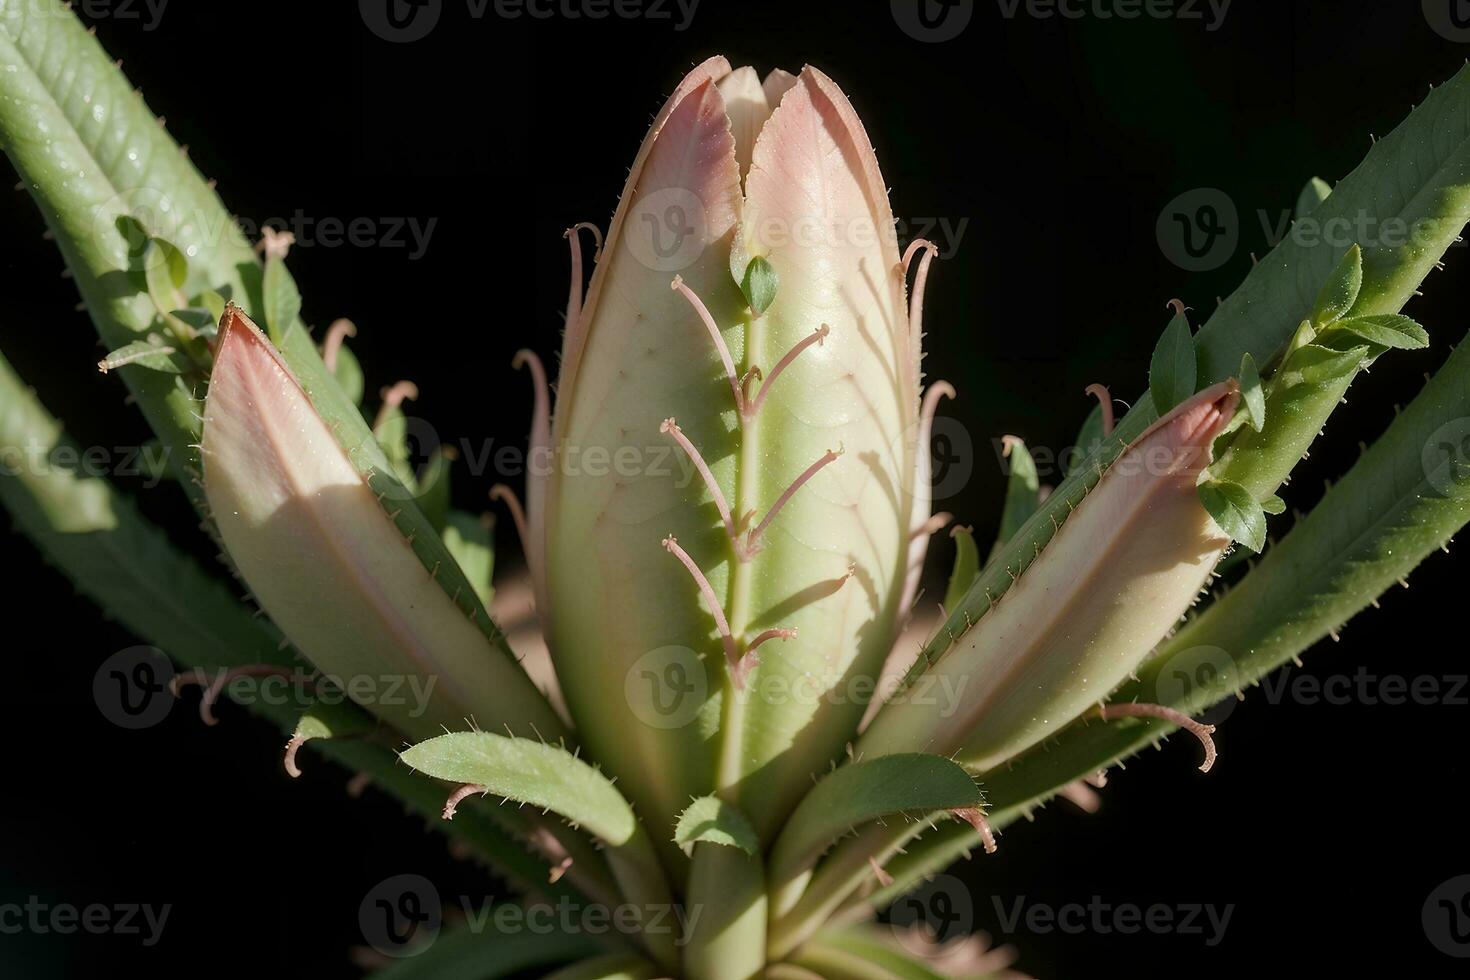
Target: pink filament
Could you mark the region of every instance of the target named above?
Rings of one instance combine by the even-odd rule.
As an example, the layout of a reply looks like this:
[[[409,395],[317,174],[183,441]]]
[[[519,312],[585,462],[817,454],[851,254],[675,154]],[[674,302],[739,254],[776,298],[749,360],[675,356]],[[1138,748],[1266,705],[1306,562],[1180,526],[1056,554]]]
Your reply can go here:
[[[922,323],[923,301],[929,266],[938,250],[933,243],[923,239],[916,239],[907,247],[902,260],[903,271],[906,276],[916,250],[923,249],[925,253],[919,264],[910,301],[909,319],[910,323],[910,336],[915,350],[919,349],[922,339]]]
[[[284,759],[284,767],[291,779],[301,777],[301,771],[296,762],[297,755],[300,748],[305,744],[306,738],[300,735],[295,735],[287,742]]]
[[[761,521],[749,534],[746,551],[749,556],[759,550],[759,540],[774,518],[795,493],[819,471],[834,461],[842,454],[842,449],[828,451],[801,474],[793,482],[778,498]]]
[[[977,806],[968,808],[957,808],[951,811],[955,816],[968,822],[980,836],[986,853],[991,854],[995,853],[997,849],[994,833],[983,813]]]
[[[699,587],[714,619],[721,638],[728,664],[734,673],[737,687],[743,687],[742,656],[732,634],[724,612],[708,580],[690,556],[679,545],[673,535],[663,538],[662,545],[681,562]]]
[[[681,276],[676,275],[671,283],[671,288],[685,297],[697,313],[707,329],[723,363],[734,397],[738,414],[743,417],[747,414],[739,377],[736,371],[730,352],[712,316],[705,305],[699,298],[684,282]]]
[[[339,318],[330,325],[323,344],[322,353],[323,362],[329,371],[335,371],[337,358],[345,338],[357,336],[356,325],[346,318]]]
[[[487,787],[476,784],[467,784],[457,789],[447,800],[442,811],[442,820],[452,820],[460,803],[469,796],[488,792]]]
[[[1166,721],[1186,730],[1198,738],[1204,747],[1205,757],[1198,769],[1202,772],[1210,771],[1218,755],[1211,735],[1216,730],[1215,726],[1198,722],[1177,709],[1161,705],[1144,703],[1123,703],[1103,706],[1099,711],[1099,715],[1105,722],[1121,717],[1146,717]]]
[[[489,492],[489,500],[503,502],[510,513],[522,543],[523,552],[529,547],[530,541],[525,513],[520,501],[514,491],[505,484],[495,484]]]
[[[793,628],[774,628],[763,631],[747,644],[747,654],[769,640],[776,639],[788,640],[796,637],[798,631]]]
[[[593,235],[595,240],[594,263],[599,259],[603,242],[600,230],[590,222],[580,222],[564,232],[564,237],[568,239],[571,256],[571,264],[569,294],[567,309],[567,323],[569,329],[580,316],[583,296],[583,267],[579,231],[587,228]]]
[[[797,343],[786,353],[764,380],[756,396],[747,406],[745,410],[746,417],[753,417],[757,412],[775,380],[801,353],[813,344],[822,344],[825,338],[830,332],[830,327],[823,322],[813,333]]]
[[[737,543],[738,533],[731,511],[725,498],[711,471],[698,451],[683,433],[672,416],[661,424],[660,431],[671,436],[684,451],[696,468],[713,498],[732,543]]]
[[[211,682],[209,671],[195,670],[177,675],[170,681],[170,692],[178,698],[181,687],[187,683],[206,687],[200,703],[200,717],[207,726],[217,726],[218,720],[213,713],[213,707],[230,682],[240,677],[280,676],[291,677],[295,672],[292,668],[270,664],[255,664],[218,671]]]
[[[1100,383],[1090,384],[1085,390],[1086,393],[1097,398],[1101,407],[1103,435],[1107,436],[1112,434],[1115,424],[1114,408],[1109,389]]]

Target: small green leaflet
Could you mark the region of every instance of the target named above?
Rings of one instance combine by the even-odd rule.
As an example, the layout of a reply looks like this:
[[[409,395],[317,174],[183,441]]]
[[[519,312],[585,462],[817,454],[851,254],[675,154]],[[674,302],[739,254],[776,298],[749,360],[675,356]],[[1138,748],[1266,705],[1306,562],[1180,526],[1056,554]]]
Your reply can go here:
[[[1255,431],[1260,432],[1264,426],[1266,405],[1265,394],[1259,374],[1252,356],[1248,352],[1243,355],[1239,373],[1242,402],[1246,410],[1249,424]]]
[[[1090,456],[1104,440],[1102,407],[1095,404],[1077,434],[1074,441],[1075,451],[1065,458],[1065,471],[1069,474]]]
[[[1293,352],[1284,366],[1285,371],[1300,378],[1301,382],[1309,384],[1325,384],[1357,370],[1370,351],[1366,345],[1356,346],[1345,351],[1341,351],[1315,344],[1310,344]]]
[[[182,252],[172,244],[160,238],[150,238],[144,254],[144,275],[148,293],[158,311],[164,313],[186,306],[188,302],[183,290],[187,275],[187,262]]]
[[[151,370],[175,374],[180,374],[180,368],[171,356],[176,352],[174,347],[156,345],[147,341],[139,340],[111,352],[104,358],[98,362],[98,369],[102,374],[127,365],[134,365]]]
[[[1150,365],[1149,383],[1157,414],[1162,416],[1194,394],[1197,377],[1197,363],[1194,342],[1186,315],[1182,312],[1175,315],[1161,336],[1153,353]]]
[[[337,350],[333,373],[335,379],[352,404],[361,404],[365,389],[364,375],[359,361],[345,343]]]
[[[333,702],[319,701],[306,709],[296,723],[286,761],[287,771],[293,776],[300,776],[296,761],[297,755],[295,749],[309,741],[316,739],[349,738],[365,735],[377,728],[377,721],[365,711],[347,700]]]
[[[283,259],[270,255],[266,260],[262,283],[264,309],[263,314],[267,331],[272,341],[279,347],[286,331],[298,318],[301,308],[301,297],[294,280],[286,268]]]
[[[1358,245],[1354,244],[1347,251],[1329,276],[1316,298],[1312,320],[1319,328],[1344,316],[1353,306],[1361,289],[1363,278],[1361,251]]]
[[[478,515],[452,510],[448,514],[441,536],[446,548],[457,563],[482,603],[488,608],[493,595],[493,582],[494,559],[493,538],[494,520],[490,514]]]
[[[1003,453],[1008,462],[1008,481],[996,546],[1001,547],[1013,537],[1037,509],[1040,502],[1039,478],[1035,463],[1025,443],[1020,439],[1008,436],[1003,439]],[[1084,448],[1078,444],[1079,460],[1090,454],[1093,447]],[[1102,436],[1099,405],[1099,416],[1096,436],[1100,443]],[[946,601],[946,609],[957,608]]]
[[[741,286],[742,292],[752,312],[759,316],[763,315],[775,298],[778,285],[778,277],[772,265],[766,258],[758,256],[751,260],[746,269]]]
[[[944,601],[944,610],[950,611],[958,608],[960,602],[979,573],[979,563],[978,550],[974,540],[972,528],[956,525],[951,530],[951,538],[955,541],[956,549],[955,558]]]
[[[450,502],[450,475],[451,463],[457,454],[452,447],[439,446],[434,449],[417,478],[417,489],[415,500],[436,531],[442,535],[445,529]]]
[[[616,848],[632,839],[638,826],[631,807],[608,778],[597,769],[560,746],[479,731],[450,733],[417,744],[400,754],[403,761],[412,768],[439,779],[484,786],[489,793],[546,809],[585,829]]]
[[[1331,186],[1325,181],[1318,177],[1313,177],[1306,184],[1298,195],[1295,210],[1295,217],[1299,219],[1311,213],[1331,192]]]
[[[1243,486],[1233,482],[1212,480],[1201,484],[1198,491],[1202,503],[1219,528],[1234,540],[1259,553],[1265,549],[1266,529],[1264,509]]]
[[[707,796],[696,799],[680,816],[672,839],[689,854],[696,842],[714,843],[737,848],[751,855],[757,855],[760,846],[758,836],[746,816],[735,806],[716,796]]]
[[[834,842],[852,828],[881,817],[903,813],[925,815],[940,810],[979,807],[984,799],[972,777],[957,763],[945,757],[920,753],[901,753],[845,764],[820,780],[793,812],[770,853],[770,880],[777,885],[812,865]]]
[[[1286,508],[1285,503],[1280,496],[1272,494],[1261,501],[1261,506],[1265,513],[1273,516],[1283,514]]]
[[[1425,328],[1409,317],[1399,314],[1381,314],[1339,319],[1335,326],[1367,341],[1390,349],[1421,349],[1429,346],[1429,337]]]

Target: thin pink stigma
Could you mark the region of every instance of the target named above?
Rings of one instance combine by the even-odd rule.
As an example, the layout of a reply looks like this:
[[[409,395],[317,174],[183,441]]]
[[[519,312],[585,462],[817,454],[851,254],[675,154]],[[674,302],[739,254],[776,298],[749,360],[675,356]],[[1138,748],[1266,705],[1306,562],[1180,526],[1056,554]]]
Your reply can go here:
[[[1002,452],[1004,457],[1009,458],[1015,449],[1024,445],[1024,441],[1019,437],[1012,435],[1003,435],[1001,440],[1002,442]]]
[[[955,816],[968,822],[981,837],[985,853],[992,854],[998,849],[993,831],[981,810],[977,806],[968,808],[956,808],[951,811]]]
[[[1179,298],[1173,298],[1167,302],[1166,306],[1172,309],[1176,315],[1185,315],[1187,308]]]
[[[868,859],[869,867],[880,886],[885,888],[890,886],[894,883],[894,879],[881,866],[874,857],[870,856]]]
[[[330,371],[335,371],[338,354],[346,338],[357,336],[357,330],[353,322],[345,318],[337,318],[329,327],[323,343],[321,355],[326,368]]]
[[[1099,402],[1102,414],[1102,425],[1104,437],[1112,434],[1115,424],[1115,419],[1113,401],[1109,390],[1105,385],[1098,383],[1088,385],[1084,393],[1094,396]]]
[[[475,784],[466,784],[457,789],[447,800],[443,808],[442,819],[450,821],[454,818],[458,805],[469,796],[489,792],[486,786]]]
[[[524,551],[528,548],[530,541],[525,513],[520,500],[513,490],[505,484],[496,483],[489,491],[489,500],[503,502],[510,513]]]
[[[1077,780],[1063,786],[1058,792],[1060,796],[1072,803],[1084,812],[1090,814],[1095,813],[1101,808],[1101,796],[1086,782],[1082,780]]]
[[[798,634],[797,628],[775,628],[763,631],[747,644],[747,655],[761,645],[769,640],[776,639],[787,640],[795,638]]]
[[[939,249],[931,242],[923,239],[917,239],[910,243],[905,252],[902,261],[903,272],[906,277],[914,255],[918,249],[923,249],[925,253],[919,263],[910,300],[909,318],[911,339],[917,351],[922,341],[922,325],[923,301],[929,266]]]
[[[940,512],[933,515],[913,533],[915,537],[933,535],[951,523],[954,519],[954,514],[947,512]]]
[[[732,634],[724,612],[707,578],[673,536],[669,535],[662,540],[662,546],[681,562],[699,587],[714,619],[721,638],[727,661],[738,688],[742,688],[745,671],[742,667],[742,655]]]
[[[699,298],[684,282],[681,276],[676,275],[671,282],[671,288],[685,297],[703,322],[719,354],[726,372],[734,397],[738,414],[743,418],[746,414],[746,407],[739,376],[735,368],[732,357],[719,329],[707,308]]]
[[[843,451],[840,447],[838,450],[829,450],[802,473],[793,482],[778,498],[757,526],[748,534],[744,557],[751,557],[761,549],[760,540],[764,532],[779,512],[797,491],[821,470],[842,455]]]
[[[294,735],[288,742],[285,749],[284,764],[285,770],[291,778],[299,778],[302,774],[296,762],[298,751],[306,743],[306,737],[299,735]]]
[[[1199,769],[1202,773],[1210,771],[1218,755],[1212,737],[1216,726],[1198,722],[1179,710],[1158,704],[1138,703],[1122,703],[1102,706],[1099,710],[1099,716],[1106,722],[1122,717],[1148,717],[1166,721],[1190,732],[1202,743],[1205,755]]]
[[[594,262],[599,260],[603,242],[601,231],[590,222],[579,222],[564,232],[564,236],[569,242],[571,261],[569,296],[567,308],[567,322],[570,327],[580,316],[583,295],[584,279],[582,257],[579,230],[586,229],[592,233],[595,241]]]
[[[419,390],[413,382],[406,380],[401,380],[381,390],[382,403],[375,418],[373,429],[375,433],[379,432],[387,420],[388,414],[392,409],[399,408],[405,400],[416,400],[419,396]]]
[[[240,677],[280,676],[291,677],[295,672],[294,668],[271,664],[254,664],[215,672],[212,678],[210,672],[202,669],[185,672],[174,676],[169,685],[171,695],[179,697],[182,686],[192,684],[205,688],[199,707],[201,719],[207,725],[212,727],[219,723],[213,712],[213,708],[229,683]]]
[[[684,434],[672,416],[661,424],[660,431],[671,436],[687,455],[696,468],[714,500],[732,544],[738,544],[738,532],[730,509],[722,491],[709,468],[698,451]]]
[[[554,884],[561,880],[572,867],[574,862],[572,856],[566,856],[549,869],[548,880],[548,884]]]
[[[744,413],[746,417],[752,417],[756,414],[775,380],[802,352],[814,344],[821,345],[830,331],[829,324],[823,323],[814,332],[795,344],[782,358],[764,380],[754,399],[746,406]]]
[[[513,358],[512,367],[517,370],[528,368],[531,374],[535,396],[534,410],[537,419],[549,414],[549,391],[545,369],[539,356],[529,349],[520,349]]]

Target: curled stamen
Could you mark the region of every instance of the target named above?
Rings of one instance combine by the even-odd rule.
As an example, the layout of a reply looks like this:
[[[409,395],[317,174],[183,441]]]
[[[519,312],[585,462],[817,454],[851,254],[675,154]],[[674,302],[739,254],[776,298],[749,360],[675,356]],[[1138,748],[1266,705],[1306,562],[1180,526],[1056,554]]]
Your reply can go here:
[[[1166,721],[1186,730],[1195,736],[1203,745],[1205,757],[1198,769],[1202,772],[1209,772],[1218,755],[1211,735],[1216,730],[1215,726],[1198,722],[1179,710],[1162,705],[1145,703],[1124,703],[1103,706],[1097,711],[1102,721],[1110,721],[1122,717],[1146,717]]]
[[[951,809],[951,811],[955,816],[968,822],[981,837],[985,853],[992,854],[996,852],[997,846],[993,831],[981,810],[977,807]]]
[[[272,676],[293,677],[296,671],[289,667],[271,664],[255,664],[217,671],[211,680],[210,672],[200,669],[175,675],[170,681],[169,688],[173,697],[179,697],[182,686],[192,684],[205,688],[199,707],[201,719],[205,724],[212,727],[219,723],[213,712],[214,706],[230,682],[241,677],[257,677]]]
[[[910,300],[909,320],[911,341],[917,351],[922,341],[922,319],[924,294],[929,266],[938,251],[933,243],[923,239],[917,239],[909,244],[903,256],[902,263],[905,278],[915,252],[922,248],[926,253],[919,263]]]
[[[286,771],[291,778],[297,778],[301,777],[301,771],[295,761],[300,748],[304,745],[307,739],[301,735],[293,735],[286,745],[284,760],[284,766]]]
[[[489,497],[491,501],[503,502],[510,514],[522,543],[523,551],[527,548],[530,541],[525,512],[518,497],[512,489],[504,484],[497,483],[489,490]]]
[[[707,329],[723,363],[734,397],[738,414],[743,417],[746,413],[745,402],[739,377],[728,348],[724,341],[720,331],[708,309],[699,298],[684,282],[681,276],[676,275],[671,283],[671,289],[683,295],[697,313]]]
[[[745,551],[745,557],[750,557],[760,550],[760,540],[764,532],[778,513],[796,492],[818,472],[842,455],[844,449],[829,450],[802,473],[793,482],[778,498],[760,522],[747,536]]]
[[[738,689],[743,687],[742,655],[734,639],[724,612],[708,580],[690,556],[679,545],[673,535],[663,538],[662,545],[681,562],[699,587],[715,621],[727,659]]]
[[[603,241],[601,231],[591,222],[579,222],[564,232],[564,238],[568,239],[571,253],[571,266],[569,296],[567,308],[567,322],[569,326],[580,317],[583,294],[583,267],[579,231],[583,229],[589,230],[594,235],[595,245],[593,260],[595,263],[600,257]]]
[[[774,628],[763,631],[747,644],[747,655],[761,645],[769,640],[776,639],[786,640],[795,638],[799,632],[794,628]]]
[[[890,886],[894,883],[894,879],[881,866],[874,857],[870,856],[868,859],[869,867],[880,886],[885,888]]]
[[[548,880],[548,884],[556,884],[571,868],[574,862],[572,856],[566,856],[549,869]]]
[[[400,407],[405,400],[417,400],[420,392],[412,381],[402,380],[380,390],[382,402],[373,425],[373,430],[376,434],[382,429],[388,417],[390,411]]]
[[[1072,803],[1084,812],[1090,814],[1095,813],[1101,808],[1101,797],[1092,787],[1082,780],[1078,780],[1064,786],[1058,791],[1060,796]]]
[[[321,354],[324,363],[328,371],[336,371],[336,359],[345,339],[357,336],[357,330],[353,322],[345,318],[337,318],[329,327],[323,343]]]
[[[764,380],[755,398],[748,403],[744,411],[746,417],[753,417],[757,412],[775,380],[801,353],[813,344],[821,345],[831,328],[824,322],[814,332],[795,344],[780,360]]]
[[[270,226],[266,226],[261,229],[261,237],[255,246],[255,250],[267,259],[274,258],[283,260],[287,255],[291,246],[295,244],[296,240],[294,234],[288,231],[278,230]]]
[[[1105,385],[1098,383],[1088,385],[1084,393],[1094,396],[1099,402],[1102,414],[1102,427],[1104,437],[1112,434],[1115,423],[1115,419],[1113,403],[1109,390]]]
[[[1024,445],[1024,441],[1019,437],[1012,435],[1003,435],[1001,439],[1002,443],[1002,453],[1004,457],[1009,458],[1012,453],[1016,448]]]
[[[442,819],[447,820],[453,820],[458,806],[467,797],[478,794],[486,794],[488,790],[486,786],[475,784],[466,784],[457,789],[447,800],[443,808]]]
[[[732,544],[738,544],[738,531],[727,502],[722,491],[701,455],[684,434],[672,416],[661,424],[660,431],[671,436],[684,451],[696,468],[714,500]]]
[[[1187,308],[1179,298],[1173,298],[1165,304],[1173,310],[1176,315],[1184,315]]]
[[[940,512],[933,515],[914,532],[915,536],[930,536],[941,530],[954,520],[954,515],[948,512]]]

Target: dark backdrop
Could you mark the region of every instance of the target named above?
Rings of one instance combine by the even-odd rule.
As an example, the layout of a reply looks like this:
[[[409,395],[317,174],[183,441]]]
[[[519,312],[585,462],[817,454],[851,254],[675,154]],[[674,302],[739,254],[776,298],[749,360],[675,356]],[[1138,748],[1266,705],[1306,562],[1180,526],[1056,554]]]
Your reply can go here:
[[[974,474],[946,507],[989,534],[1003,487],[990,440],[1014,432],[1038,446],[1066,446],[1089,405],[1081,390],[1100,380],[1128,399],[1144,389],[1148,354],[1175,295],[1202,312],[1236,285],[1308,177],[1339,178],[1470,50],[1432,3],[1232,3],[1221,22],[1203,4],[1177,4],[1178,17],[1109,18],[1110,2],[1071,17],[981,0],[955,40],[916,40],[883,3],[699,1],[689,24],[671,4],[668,17],[510,19],[445,0],[435,29],[411,44],[383,40],[352,4],[168,2],[160,16],[120,3],[90,6],[100,36],[240,216],[312,223],[290,259],[312,324],[352,316],[371,389],[407,376],[423,390],[416,411],[448,436],[520,442],[529,422],[527,383],[507,363],[521,345],[553,355],[568,275],[561,229],[581,219],[605,223],[651,114],[686,67],[715,52],[762,69],[814,62],[842,83],[872,134],[899,216],[928,216],[946,249],[927,295],[928,369],[960,389],[951,409],[975,438]],[[1431,889],[1470,868],[1463,828],[1465,691],[1457,704],[1314,703],[1249,696],[1222,726],[1217,770],[1199,775],[1195,747],[1180,739],[1116,772],[1094,817],[1058,804],[1005,834],[999,854],[960,866],[977,925],[1019,946],[1022,967],[1037,975],[1238,976],[1246,971],[1448,975],[1458,964],[1429,945],[1419,915]],[[220,727],[206,730],[186,707],[144,733],[112,728],[90,700],[95,664],[133,641],[39,562],[29,543],[7,536],[6,802],[0,815],[0,897],[38,895],[52,902],[171,902],[174,911],[156,947],[118,936],[0,936],[0,956],[24,975],[98,975],[126,966],[159,975],[347,976],[361,897],[383,877],[407,871],[431,876],[445,895],[482,894],[484,883],[386,798],[348,799],[341,774],[314,760],[300,781],[282,774],[279,735],[226,705]],[[122,385],[93,371],[95,340],[27,197],[3,197],[4,350],[85,445],[136,445],[142,423],[120,408]],[[1431,558],[1412,583],[1306,658],[1297,675],[1391,674],[1438,678],[1447,690],[1466,669],[1463,627],[1456,627],[1466,567],[1458,554]],[[1466,331],[1467,257],[1458,249],[1410,310],[1432,329],[1434,350],[1388,357],[1358,389],[1290,487],[1290,504],[1307,508]],[[1234,905],[1222,943],[1198,935],[1006,932],[996,908],[1093,902]],[[1215,188],[1237,208],[1236,243],[1201,272],[1179,269],[1155,233],[1160,212],[1177,194]],[[322,221],[370,218],[377,244],[334,247]],[[389,239],[396,218],[435,222],[422,255]],[[148,513],[189,523],[174,492],[139,492]],[[489,473],[455,486],[459,506],[484,508]]]

